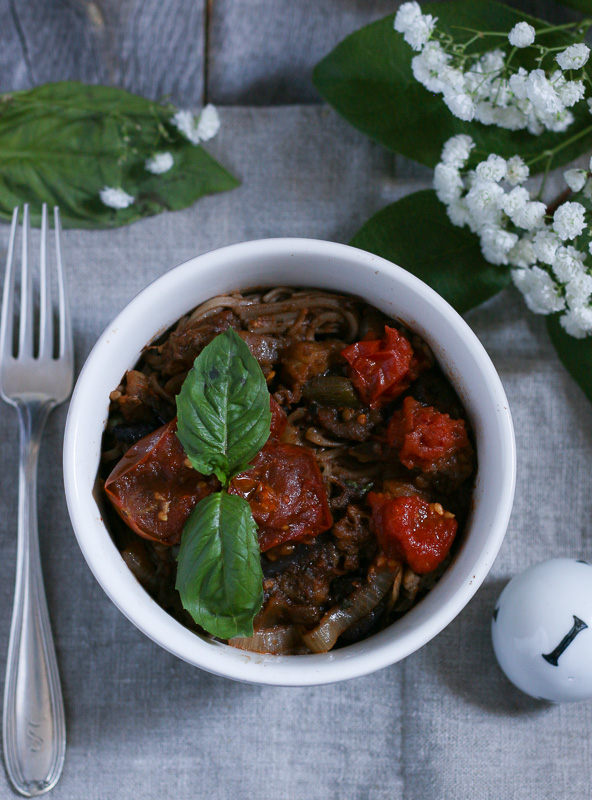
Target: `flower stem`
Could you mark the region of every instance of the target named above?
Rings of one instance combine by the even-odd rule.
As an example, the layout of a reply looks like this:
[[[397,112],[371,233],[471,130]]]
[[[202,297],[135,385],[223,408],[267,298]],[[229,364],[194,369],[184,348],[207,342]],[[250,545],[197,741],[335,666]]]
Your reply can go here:
[[[592,124],[562,142],[554,148],[546,150],[526,163],[529,167],[547,157],[551,161],[556,154],[578,140],[591,133],[592,133]]]

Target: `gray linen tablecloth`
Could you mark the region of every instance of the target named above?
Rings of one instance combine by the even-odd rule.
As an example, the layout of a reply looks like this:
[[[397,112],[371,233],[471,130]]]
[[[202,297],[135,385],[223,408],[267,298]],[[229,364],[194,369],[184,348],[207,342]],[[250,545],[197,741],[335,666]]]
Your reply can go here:
[[[467,316],[501,374],[514,417],[518,450],[518,483],[514,510],[505,543],[489,577],[470,604],[442,634],[405,661],[370,676],[337,685],[303,689],[250,686],[211,676],[178,660],[147,639],[111,604],[84,562],[69,523],[60,475],[65,406],[52,415],[41,451],[39,501],[41,544],[47,591],[65,697],[69,748],[61,781],[51,795],[56,800],[189,800],[193,798],[279,800],[487,800],[584,800],[590,797],[592,702],[556,707],[529,699],[509,684],[495,662],[490,640],[490,618],[495,599],[509,578],[533,563],[554,556],[592,557],[590,471],[592,448],[591,406],[563,369],[549,343],[542,319],[527,314],[517,293],[510,290]],[[222,245],[258,237],[301,236],[347,241],[369,214],[409,191],[427,185],[429,172],[405,164],[359,135],[326,108],[309,106],[268,109],[222,109],[223,130],[209,149],[244,181],[240,190],[205,199],[183,212],[162,215],[112,232],[66,231],[64,245],[71,292],[78,368],[104,327],[146,283],[187,258]],[[4,669],[14,582],[17,444],[16,420],[11,408],[0,407],[3,473],[0,520],[3,552],[0,569],[0,674]],[[0,798],[13,796],[0,769]],[[0,248],[7,246],[8,226],[0,226]]]

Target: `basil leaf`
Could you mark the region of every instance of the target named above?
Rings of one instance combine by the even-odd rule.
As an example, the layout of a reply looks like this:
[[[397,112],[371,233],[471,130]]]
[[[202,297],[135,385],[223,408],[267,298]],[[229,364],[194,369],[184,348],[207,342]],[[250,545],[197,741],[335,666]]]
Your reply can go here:
[[[253,635],[253,619],[263,602],[263,580],[256,526],[248,502],[242,498],[218,491],[199,502],[185,523],[178,558],[178,568],[176,584],[183,606],[197,623],[210,633],[222,639]]]
[[[203,195],[235,188],[239,182],[200,147],[192,145],[170,122],[175,110],[173,106],[160,104],[113,87],[87,85],[76,82],[61,82],[0,96],[0,218],[11,219],[13,207],[30,202],[32,224],[40,225],[41,203],[60,206],[62,224],[67,227],[108,228],[119,226],[162,211],[186,208]],[[136,199],[128,208],[115,210],[101,203],[99,192],[105,186],[120,187]],[[174,160],[173,168],[156,176],[145,169],[145,161],[156,151],[170,151]]]
[[[511,283],[509,267],[491,265],[482,256],[478,237],[467,229],[454,226],[448,218],[445,208],[432,190],[425,190],[408,195],[383,209],[366,222],[349,244],[392,261],[420,278],[446,299],[456,310],[462,313],[483,302]]]
[[[581,339],[577,339],[567,333],[561,325],[559,320],[560,314],[546,316],[547,329],[554,347],[565,368],[582,389],[590,401],[592,401],[592,338],[588,337]]]
[[[537,157],[530,173],[544,170],[546,163],[546,150],[561,146],[553,161],[554,168],[592,149],[592,129],[589,109],[584,101],[572,108],[575,118],[567,133],[545,132],[537,137],[526,131],[511,131],[475,122],[464,122],[452,115],[439,95],[434,95],[412,77],[411,60],[416,54],[393,27],[394,14],[354,32],[344,40],[315,67],[313,81],[320,94],[352,125],[392,150],[432,167],[439,161],[443,144],[451,136],[461,133],[469,134],[476,142],[475,157],[495,153],[507,158],[518,153],[528,162]],[[453,0],[445,3],[422,3],[422,11],[438,18],[438,27],[451,33],[457,42],[465,41],[474,34],[461,28],[489,31],[509,31],[517,22],[526,21],[537,30],[537,43],[553,48],[570,45],[581,39],[561,30],[539,35],[538,30],[551,25],[515,9],[487,0]],[[513,64],[531,69],[537,66],[533,60],[539,51],[530,49],[514,53]],[[555,65],[553,52],[542,66]],[[481,41],[471,47],[482,47]],[[503,40],[491,40],[503,45]]]
[[[214,473],[223,484],[246,467],[263,446],[269,437],[271,420],[270,397],[262,370],[246,344],[234,330],[228,329],[206,346],[197,358],[177,397],[177,434],[193,466],[204,474]]]

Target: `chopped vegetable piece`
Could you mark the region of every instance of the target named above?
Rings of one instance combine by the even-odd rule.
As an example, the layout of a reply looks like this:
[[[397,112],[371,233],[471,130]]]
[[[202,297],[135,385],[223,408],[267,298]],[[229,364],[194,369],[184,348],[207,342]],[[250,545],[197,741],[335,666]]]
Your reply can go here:
[[[105,491],[117,511],[130,528],[142,537],[170,545],[177,544],[180,540],[184,523],[199,500],[219,488],[218,479],[211,477],[207,478],[191,467],[176,433],[176,418],[171,422],[143,438],[130,448],[117,464],[105,482]]]
[[[332,519],[320,471],[312,451],[300,445],[267,443],[255,458],[250,469],[236,476],[230,484],[229,493],[241,496],[249,502],[255,521],[259,527],[258,538],[262,552],[288,541],[315,537],[332,526]]]
[[[440,504],[427,502],[418,497],[403,497],[391,498],[385,494],[370,492],[367,497],[372,510],[373,527],[379,542],[386,555],[392,558],[401,558],[418,574],[432,572],[444,559],[448,553],[457,530],[457,521],[451,513],[444,510]]]
[[[423,406],[412,397],[405,397],[402,409],[394,413],[389,423],[387,434],[387,439],[389,446],[399,451],[400,461],[409,469],[418,468],[425,472],[434,472],[452,465],[458,458],[460,451],[468,451],[469,461],[472,451],[465,427],[465,421],[461,419],[456,420],[432,407]]]
[[[339,408],[343,407],[348,408],[357,409],[361,407],[360,400],[350,379],[342,376],[327,375],[318,377],[311,378],[303,387],[303,396],[305,400],[317,402],[320,406],[329,406],[333,408]]]
[[[407,389],[422,369],[421,362],[415,357],[411,344],[397,329],[385,326],[383,339],[366,339],[348,346],[341,353],[350,366],[350,377],[364,403],[373,408],[379,408],[389,403]]]

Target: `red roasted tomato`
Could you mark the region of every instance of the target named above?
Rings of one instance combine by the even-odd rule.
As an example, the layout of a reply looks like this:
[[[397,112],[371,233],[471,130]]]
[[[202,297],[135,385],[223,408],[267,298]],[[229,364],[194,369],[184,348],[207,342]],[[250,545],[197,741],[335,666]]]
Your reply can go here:
[[[414,356],[414,352],[410,343],[397,329],[385,326],[384,336],[381,340],[366,339],[348,346],[341,353],[350,366],[350,376],[363,402],[373,408],[378,408],[389,403],[407,389],[412,381],[416,378],[421,370],[419,362]]]
[[[219,488],[219,481],[213,476],[206,478],[190,466],[185,452],[176,434],[176,419],[143,438],[130,448],[117,464],[105,482],[105,490],[117,511],[130,528],[143,537],[170,545],[177,544],[180,540],[184,523],[198,501]]]
[[[284,432],[287,425],[287,417],[285,411],[280,406],[270,394],[271,425],[270,426],[270,440],[279,440]]]
[[[229,493],[241,496],[249,502],[255,521],[259,528],[258,535],[261,552],[289,541],[315,537],[332,526],[332,519],[325,490],[319,468],[312,451],[300,445],[268,443],[253,460],[251,468],[235,477],[230,484]]]
[[[425,407],[411,397],[405,397],[402,409],[394,413],[388,425],[387,440],[390,447],[399,450],[400,461],[409,469],[418,468],[425,472],[433,471],[448,464],[463,450],[472,452],[465,427],[465,421],[451,419],[449,415],[439,412],[435,407]]]
[[[392,498],[385,494],[370,492],[367,497],[372,510],[373,526],[380,545],[388,557],[403,559],[415,573],[422,574],[433,571],[444,559],[448,553],[457,530],[457,522],[453,515],[443,510],[439,504],[427,502],[417,496]]]

